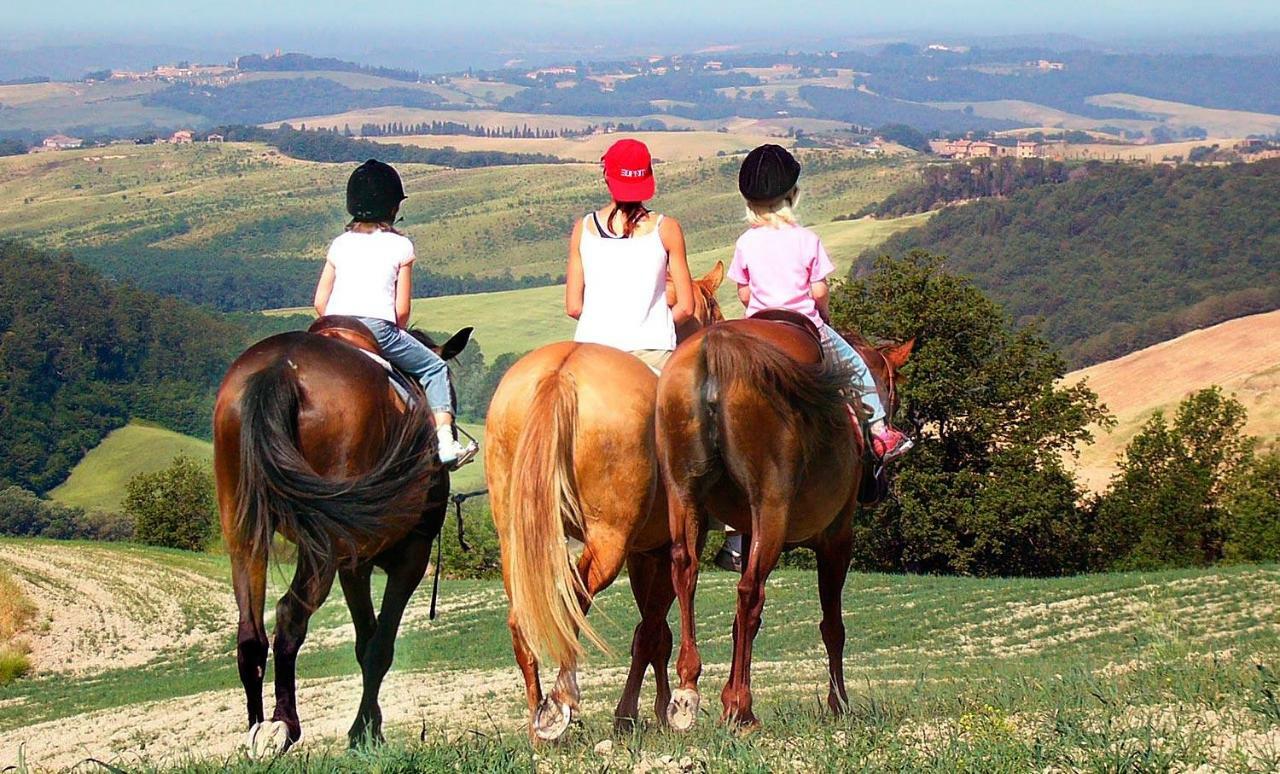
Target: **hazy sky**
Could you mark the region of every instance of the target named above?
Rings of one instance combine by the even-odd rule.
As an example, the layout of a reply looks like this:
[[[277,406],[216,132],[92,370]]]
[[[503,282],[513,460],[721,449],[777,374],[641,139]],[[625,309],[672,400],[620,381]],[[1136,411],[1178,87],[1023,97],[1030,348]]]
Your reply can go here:
[[[69,30],[145,34],[148,30],[202,28],[210,33],[232,31],[243,33],[266,28],[352,29],[384,26],[390,30],[488,30],[507,35],[536,29],[537,35],[592,32],[605,40],[630,28],[650,30],[786,32],[850,34],[916,30],[953,30],[966,33],[1057,32],[1097,34],[1109,31],[1171,33],[1188,31],[1241,32],[1280,28],[1280,3],[1275,0],[1110,0],[1103,2],[1052,0],[878,0],[872,3],[859,0],[740,0],[713,2],[682,0],[598,0],[588,3],[565,0],[481,0],[477,2],[418,2],[391,0],[358,2],[331,0],[127,0],[48,0],[44,2],[6,2],[5,24],[28,30]]]
[[[1137,0],[1097,2],[1086,0],[763,0],[597,0],[591,4],[566,0],[494,0],[434,2],[395,0],[52,0],[41,2],[5,1],[4,24],[0,29],[0,49],[41,51],[0,66],[8,75],[51,74],[72,77],[99,67],[145,67],[164,61],[225,62],[240,54],[281,49],[434,72],[499,66],[511,59],[548,62],[579,58],[605,60],[638,54],[691,52],[719,44],[754,50],[856,48],[863,44],[897,40],[971,42],[975,36],[1073,35],[1104,43],[1151,50],[1174,38],[1179,51],[1196,35],[1205,50],[1235,54],[1260,41],[1265,51],[1280,51],[1280,0]]]

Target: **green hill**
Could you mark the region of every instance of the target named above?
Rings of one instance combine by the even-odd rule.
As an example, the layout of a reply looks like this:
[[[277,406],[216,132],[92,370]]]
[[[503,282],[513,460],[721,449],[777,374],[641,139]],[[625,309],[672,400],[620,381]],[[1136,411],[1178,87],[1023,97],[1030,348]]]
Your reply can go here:
[[[1107,359],[1222,320],[1280,308],[1280,160],[1220,167],[1145,167],[1093,164],[1074,174],[1068,183],[1035,187],[1001,200],[984,200],[943,210],[921,228],[898,234],[864,256],[865,261],[880,253],[901,254],[917,248],[948,256],[953,270],[969,275],[1018,319],[1043,318],[1045,334],[1076,366]]]
[[[58,502],[87,509],[118,511],[122,505],[127,481],[134,476],[163,469],[179,454],[202,460],[212,461],[212,444],[207,441],[184,435],[145,422],[133,422],[113,431],[96,447],[87,453],[72,470],[66,481],[49,492],[49,497]]]
[[[223,309],[264,309],[308,304],[327,244],[345,225],[342,190],[352,165],[300,162],[253,142],[178,146],[116,146],[0,159],[0,232],[46,247],[75,249],[76,257],[118,279],[129,279],[143,287]],[[409,194],[401,226],[419,247],[418,295],[437,295],[518,287],[522,278],[558,277],[563,271],[565,242],[576,218],[606,200],[596,164],[533,165],[461,170],[407,164],[399,166]],[[742,204],[735,185],[739,159],[661,163],[654,207],[681,220],[692,253],[730,245],[742,226]],[[870,160],[834,152],[806,152],[804,215],[818,224],[878,201],[915,176],[915,161]]]
[[[698,621],[705,666],[701,683],[706,714],[692,737],[659,732],[651,719],[651,682],[640,699],[644,723],[635,734],[612,735],[610,714],[622,685],[635,611],[624,577],[598,598],[591,614],[612,652],[591,654],[582,671],[584,720],[564,744],[537,752],[556,771],[631,770],[666,755],[698,761],[699,770],[1090,771],[1275,770],[1276,670],[1280,646],[1273,610],[1280,569],[1267,565],[1033,580],[851,574],[843,594],[850,714],[835,720],[819,712],[826,680],[814,573],[787,569],[773,574],[753,661],[753,686],[764,729],[740,739],[718,726],[719,695],[726,676],[737,577],[708,571],[698,585]],[[209,760],[198,770],[249,769],[234,750],[242,742],[243,698],[230,645],[235,616],[225,557],[117,545],[0,539],[0,560],[52,624],[31,634],[34,675],[0,689],[0,767],[15,764],[20,753],[31,768],[64,768],[92,757],[136,768],[177,765],[193,754]],[[412,599],[382,701],[390,746],[326,764],[342,750],[360,686],[347,610],[336,588],[314,619],[298,662],[301,712],[308,735],[303,749],[269,765],[274,769],[525,770],[534,767],[523,729],[524,697],[510,648],[505,599],[498,581],[444,581],[440,619],[428,621],[429,583]],[[272,570],[269,600],[283,593],[291,568]],[[613,752],[593,752],[602,739],[613,739]]]

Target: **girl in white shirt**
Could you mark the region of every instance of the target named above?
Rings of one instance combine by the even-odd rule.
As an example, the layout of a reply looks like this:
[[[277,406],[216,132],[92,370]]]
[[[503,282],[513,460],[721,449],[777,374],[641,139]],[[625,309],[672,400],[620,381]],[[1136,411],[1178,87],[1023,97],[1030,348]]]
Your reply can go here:
[[[571,236],[566,281],[566,313],[578,321],[574,341],[599,343],[630,352],[658,372],[675,348],[675,327],[693,313],[693,289],[687,261],[683,232],[676,220],[650,212],[643,203],[655,194],[651,157],[645,144],[630,138],[612,144],[602,159],[603,174],[613,202],[579,220]],[[676,299],[674,307],[667,306],[666,291],[668,276],[674,284]]]
[[[410,312],[414,250],[412,242],[393,227],[401,200],[406,199],[400,177],[390,165],[370,159],[354,171],[347,184],[347,210],[353,217],[345,232],[331,243],[315,296],[315,309],[319,315],[344,315],[358,317],[374,335],[385,358],[416,377],[423,386],[436,422],[440,462],[454,468],[472,460],[477,450],[473,443],[464,448],[454,437],[451,392],[447,365],[438,355],[405,330]]]

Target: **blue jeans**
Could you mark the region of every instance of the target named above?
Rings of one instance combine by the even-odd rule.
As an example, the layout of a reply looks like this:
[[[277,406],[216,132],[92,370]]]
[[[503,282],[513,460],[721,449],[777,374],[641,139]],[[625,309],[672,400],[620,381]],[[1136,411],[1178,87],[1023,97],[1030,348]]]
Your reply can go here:
[[[821,329],[824,347],[839,360],[849,366],[852,372],[851,384],[861,399],[871,410],[869,425],[885,419],[885,411],[869,369],[860,354],[829,325],[824,324]]]
[[[361,317],[360,319],[372,332],[386,359],[412,375],[420,381],[424,388],[430,409],[434,412],[453,414],[448,368],[444,360],[402,328],[386,320],[375,318]]]

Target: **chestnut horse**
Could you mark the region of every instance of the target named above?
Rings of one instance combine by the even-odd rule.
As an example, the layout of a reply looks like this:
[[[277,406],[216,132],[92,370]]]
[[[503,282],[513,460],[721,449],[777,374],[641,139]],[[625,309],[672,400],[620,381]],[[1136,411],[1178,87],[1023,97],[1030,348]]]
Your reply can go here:
[[[307,332],[282,333],[255,344],[232,364],[218,391],[214,415],[214,464],[222,531],[230,559],[239,617],[236,658],[246,695],[251,752],[284,751],[302,737],[295,699],[295,662],[306,635],[309,618],[327,597],[336,573],[340,579],[356,630],[356,654],[363,676],[363,695],[349,738],[352,744],[381,739],[380,685],[393,659],[394,642],[406,603],[426,572],[432,541],[439,532],[447,505],[449,477],[438,461],[433,418],[423,398],[408,408],[389,384],[386,370],[352,344],[376,349],[366,328],[351,318],[322,318]],[[296,544],[298,560],[291,586],[277,604],[275,626],[275,710],[264,724],[262,686],[268,651],[264,612],[269,548],[277,532]],[[414,332],[447,360],[465,348],[472,329],[465,327],[440,347]],[[374,610],[369,579],[375,565],[387,571],[387,580],[380,613]]]
[[[504,376],[489,407],[486,426],[486,468],[493,516],[502,551],[504,583],[511,603],[509,621],[516,660],[525,682],[533,741],[559,739],[578,710],[577,663],[582,654],[579,631],[603,649],[603,642],[587,622],[586,614],[594,596],[612,583],[625,561],[641,619],[633,634],[631,667],[614,717],[620,726],[636,721],[643,673],[652,665],[657,689],[655,712],[663,722],[670,693],[666,672],[673,641],[666,617],[674,598],[670,568],[669,532],[654,446],[653,415],[657,378],[647,366],[629,353],[601,345],[562,342],[541,347],[520,359]],[[695,312],[676,332],[685,336],[723,317],[714,295],[724,276],[720,264],[694,284]],[[561,667],[551,696],[544,699],[539,679],[538,655],[544,654]],[[585,547],[575,566],[566,546],[567,536],[582,542]]]
[[[672,544],[673,582],[680,604],[681,646],[677,666],[680,682],[667,711],[670,725],[680,731],[691,729],[698,714],[701,661],[696,641],[693,604],[706,522],[709,515],[751,536],[738,589],[730,675],[722,694],[723,721],[748,729],[757,726],[750,688],[751,647],[761,621],[765,582],[785,547],[806,546],[816,551],[822,619],[820,629],[829,660],[829,708],[837,713],[848,707],[843,674],[844,629],[840,600],[852,554],[852,524],[864,471],[864,438],[847,413],[848,374],[839,364],[824,361],[816,333],[794,324],[750,318],[720,324],[692,337],[678,348],[659,380],[656,414],[657,446],[667,494]],[[856,337],[849,337],[870,366],[886,408],[896,408],[895,375],[908,357],[914,342],[876,349]]]

